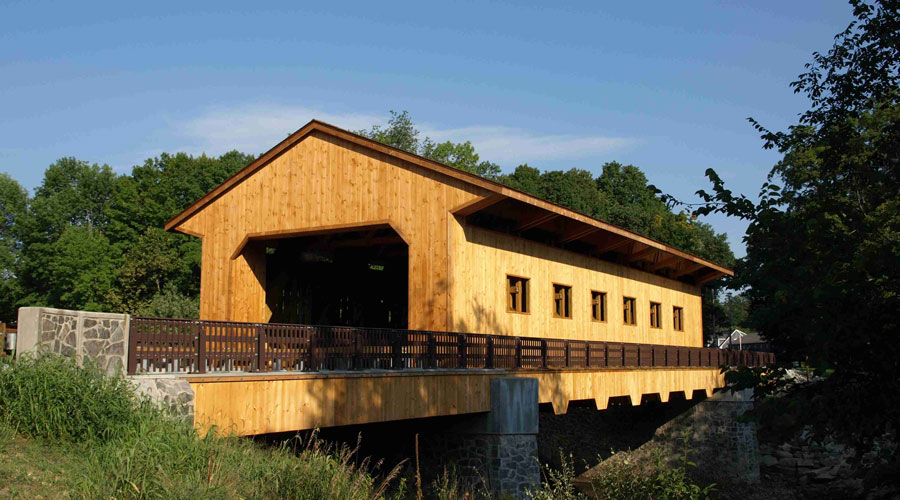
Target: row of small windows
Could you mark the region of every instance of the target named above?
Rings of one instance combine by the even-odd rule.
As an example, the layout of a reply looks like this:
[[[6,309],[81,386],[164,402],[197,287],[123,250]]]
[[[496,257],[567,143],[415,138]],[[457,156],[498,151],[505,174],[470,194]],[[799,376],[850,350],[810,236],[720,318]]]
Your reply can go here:
[[[508,312],[525,313],[530,313],[529,302],[530,297],[529,278],[507,275],[508,293]],[[572,318],[572,286],[553,283],[553,316],[557,318]],[[591,291],[591,316],[593,321],[600,322],[607,322],[607,292]],[[637,325],[637,310],[636,299],[631,297],[623,297],[623,322],[627,325]],[[650,327],[655,328],[662,328],[662,305],[657,302],[650,302]],[[683,319],[684,315],[682,307],[673,306],[673,328],[677,331],[683,331]]]

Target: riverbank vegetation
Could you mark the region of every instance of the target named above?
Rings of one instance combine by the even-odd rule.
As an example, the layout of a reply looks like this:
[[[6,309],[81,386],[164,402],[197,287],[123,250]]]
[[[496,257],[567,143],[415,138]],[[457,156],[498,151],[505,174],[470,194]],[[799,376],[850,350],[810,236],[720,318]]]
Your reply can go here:
[[[220,499],[267,499],[271,498],[312,499],[330,498],[357,499],[384,498],[397,470],[387,470],[376,479],[380,467],[354,455],[352,448],[332,448],[317,440],[264,447],[250,440],[228,437],[213,432],[201,437],[190,423],[175,419],[145,400],[135,396],[125,379],[107,377],[90,367],[80,368],[70,359],[47,357],[38,360],[0,361],[0,475],[0,498]],[[393,480],[393,495],[402,495],[403,485]]]

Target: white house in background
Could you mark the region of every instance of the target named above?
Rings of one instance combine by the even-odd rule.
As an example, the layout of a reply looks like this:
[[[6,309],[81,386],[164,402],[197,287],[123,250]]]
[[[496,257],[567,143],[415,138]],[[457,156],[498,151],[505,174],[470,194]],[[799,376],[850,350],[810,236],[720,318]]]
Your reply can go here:
[[[771,352],[770,344],[762,338],[760,334],[754,332],[748,333],[735,328],[731,333],[725,332],[718,334],[715,340],[715,347],[722,349],[733,349],[764,352]]]

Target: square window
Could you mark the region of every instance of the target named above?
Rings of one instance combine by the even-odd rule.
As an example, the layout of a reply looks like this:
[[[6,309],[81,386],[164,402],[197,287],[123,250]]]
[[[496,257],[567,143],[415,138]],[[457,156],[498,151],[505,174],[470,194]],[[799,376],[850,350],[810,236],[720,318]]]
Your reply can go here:
[[[554,317],[561,318],[572,318],[571,303],[571,286],[557,284],[553,284],[553,293]]]
[[[684,331],[683,324],[683,307],[674,306],[673,308],[674,330],[679,331]]]
[[[607,305],[607,296],[606,292],[591,291],[591,305],[592,321],[605,322],[607,321],[606,311]]]
[[[623,315],[624,324],[629,325],[636,325],[636,302],[635,298],[628,297],[624,297],[623,306],[624,304],[624,317]]]
[[[661,328],[661,303],[651,302],[650,305],[650,324],[651,328]]]
[[[508,275],[507,280],[508,294],[507,292],[508,304],[508,312],[529,313],[529,308],[528,302],[529,298],[529,278],[526,278]]]

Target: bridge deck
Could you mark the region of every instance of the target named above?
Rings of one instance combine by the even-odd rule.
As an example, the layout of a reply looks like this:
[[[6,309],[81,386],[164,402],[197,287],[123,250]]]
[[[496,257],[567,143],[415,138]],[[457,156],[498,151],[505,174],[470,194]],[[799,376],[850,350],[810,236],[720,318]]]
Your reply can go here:
[[[139,318],[132,318],[129,331],[128,373],[135,376],[176,377],[189,381],[195,393],[195,422],[203,430],[215,425],[241,435],[279,432],[397,420],[490,411],[490,378],[501,376],[538,378],[540,403],[551,403],[556,413],[566,413],[569,401],[594,400],[599,409],[605,409],[611,397],[629,396],[633,404],[639,404],[643,395],[657,395],[666,402],[671,392],[681,392],[690,398],[696,389],[710,393],[724,382],[719,366],[744,364],[759,367],[774,360],[771,354],[694,347],[426,331]]]
[[[713,389],[723,387],[723,377],[718,368],[652,368],[646,369],[567,370],[541,371],[501,370],[442,370],[259,374],[183,375],[178,377],[189,381],[195,393],[195,421],[201,429],[217,426],[240,435],[269,433],[417,418],[485,412],[490,410],[490,378],[500,376],[532,377],[538,379],[540,403],[552,403],[555,413],[566,413],[569,401],[594,400],[599,409],[606,409],[610,397],[628,396],[636,406],[644,395],[658,395],[663,402],[668,401],[670,394],[682,392],[689,399],[697,389],[711,396]]]

